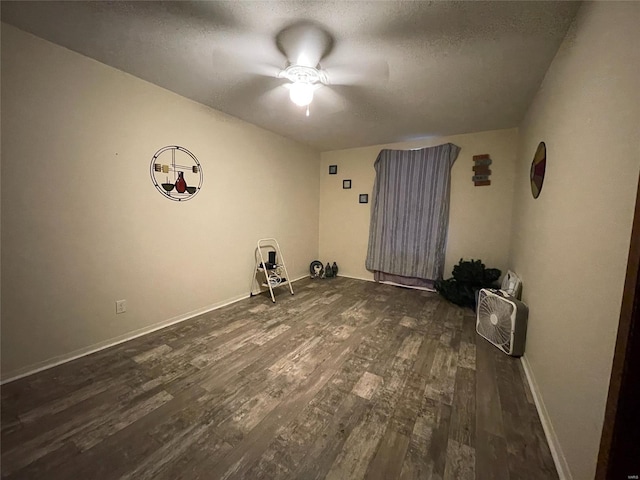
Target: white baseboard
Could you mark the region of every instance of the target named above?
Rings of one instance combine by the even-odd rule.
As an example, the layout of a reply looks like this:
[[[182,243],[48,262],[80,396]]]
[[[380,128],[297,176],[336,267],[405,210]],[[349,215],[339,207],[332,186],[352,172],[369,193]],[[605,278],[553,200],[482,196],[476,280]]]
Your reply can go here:
[[[339,273],[338,277],[342,277],[360,280],[372,282],[374,282],[376,281],[372,278],[366,278],[349,275],[344,275],[346,274]]]
[[[68,353],[53,357],[48,359],[10,372],[0,382],[0,386],[19,379],[54,367],[137,338],[167,327],[207,313],[239,301],[245,299],[249,298],[248,294],[242,294],[220,302],[174,317],[127,333]],[[303,276],[292,280],[291,284],[308,276],[308,275]]]
[[[437,290],[424,287],[403,285],[401,284],[389,281],[380,281],[379,283],[387,285],[395,286],[403,288],[407,288],[416,290],[420,290],[430,292],[435,292]],[[366,278],[340,274],[339,276],[354,279],[367,281],[372,282],[377,282],[372,278]]]
[[[543,428],[560,480],[573,480],[569,467],[556,434],[554,430],[547,410],[539,390],[534,376],[526,356],[522,356],[521,361],[527,380],[531,390],[537,411],[542,424]]]
[[[398,287],[411,289],[424,291],[431,292],[436,292],[436,290],[432,288],[430,288],[418,286],[405,285],[390,281],[380,281],[379,283]]]

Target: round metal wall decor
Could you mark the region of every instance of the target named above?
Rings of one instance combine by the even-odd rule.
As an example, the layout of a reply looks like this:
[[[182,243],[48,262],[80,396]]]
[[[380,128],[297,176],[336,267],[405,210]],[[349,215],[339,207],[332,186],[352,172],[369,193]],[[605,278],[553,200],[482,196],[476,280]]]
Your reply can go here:
[[[532,162],[530,172],[530,177],[532,194],[535,199],[539,197],[544,181],[546,166],[546,146],[544,142],[540,142],[537,149]]]
[[[198,160],[190,151],[183,147],[179,146],[166,146],[157,151],[152,158],[150,170],[152,182],[160,193],[171,200],[181,202],[189,200],[195,196],[200,190],[203,182],[203,175],[201,166]]]

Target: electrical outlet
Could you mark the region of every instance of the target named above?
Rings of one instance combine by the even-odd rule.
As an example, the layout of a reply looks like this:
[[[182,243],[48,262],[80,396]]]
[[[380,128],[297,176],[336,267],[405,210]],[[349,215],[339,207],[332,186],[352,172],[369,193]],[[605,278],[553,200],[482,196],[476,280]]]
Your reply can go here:
[[[122,299],[124,300],[120,300],[116,301],[116,314],[120,314],[126,312],[126,300]]]

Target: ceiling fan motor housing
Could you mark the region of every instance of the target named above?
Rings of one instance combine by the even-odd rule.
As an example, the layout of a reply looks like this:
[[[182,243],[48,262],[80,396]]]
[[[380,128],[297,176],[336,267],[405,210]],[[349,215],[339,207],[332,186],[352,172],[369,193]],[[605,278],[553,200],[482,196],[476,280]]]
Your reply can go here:
[[[323,71],[316,68],[302,65],[290,64],[284,70],[280,72],[279,77],[287,79],[293,83],[303,83],[312,85],[316,83],[326,83],[326,76]]]

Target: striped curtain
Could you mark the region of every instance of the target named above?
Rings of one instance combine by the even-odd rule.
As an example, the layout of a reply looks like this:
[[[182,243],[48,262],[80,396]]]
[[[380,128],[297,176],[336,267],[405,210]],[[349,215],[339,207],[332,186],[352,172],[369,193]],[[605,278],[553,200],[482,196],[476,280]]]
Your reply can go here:
[[[450,170],[461,148],[449,143],[444,145],[416,150],[382,150],[375,163],[376,177],[373,190],[371,219],[366,267],[376,274],[376,279],[393,277],[396,283],[415,285],[415,279],[434,281],[443,276],[448,225],[450,186]],[[404,276],[407,282],[399,281]]]

